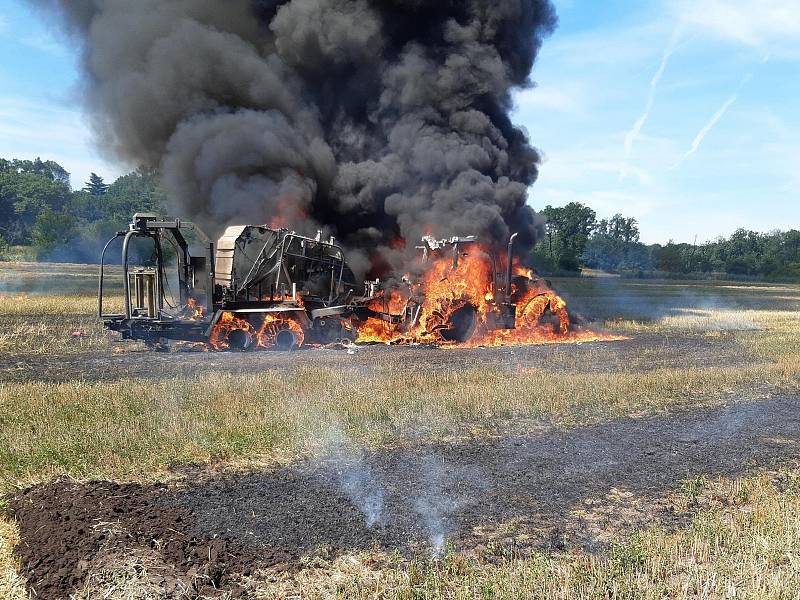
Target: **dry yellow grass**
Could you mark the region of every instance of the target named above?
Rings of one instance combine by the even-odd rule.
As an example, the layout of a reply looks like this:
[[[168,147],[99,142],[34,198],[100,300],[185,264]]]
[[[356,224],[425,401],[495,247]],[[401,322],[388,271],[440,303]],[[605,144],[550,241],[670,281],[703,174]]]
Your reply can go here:
[[[647,319],[633,312],[599,315],[624,332],[733,336],[754,359],[752,365],[654,369],[644,372],[570,373],[561,377],[546,369],[526,369],[510,382],[505,372],[479,368],[459,373],[410,373],[399,367],[388,367],[362,375],[315,369],[242,375],[211,374],[192,380],[176,377],[144,382],[136,380],[107,383],[0,383],[0,486],[6,491],[59,474],[130,479],[164,478],[166,465],[185,462],[298,455],[314,451],[317,435],[325,422],[338,422],[351,437],[367,444],[394,444],[409,430],[442,437],[502,431],[510,421],[545,420],[566,427],[627,415],[666,411],[672,407],[715,403],[746,394],[797,393],[800,388],[800,289],[796,286],[697,285],[692,292],[740,300],[747,308],[676,306]],[[410,598],[800,598],[800,470],[790,469],[780,475],[782,486],[779,490],[772,475],[711,483],[697,490],[702,508],[690,527],[676,531],[654,528],[637,534],[605,554],[539,554],[528,558],[505,556],[500,547],[495,561],[485,561],[454,553],[442,561],[406,563],[389,557],[390,567],[375,569],[372,555],[344,557],[263,589],[263,598],[294,597]],[[94,296],[48,297],[14,294],[0,297],[0,353],[80,352],[108,348],[108,339],[94,319]],[[16,541],[14,524],[0,519],[0,597],[25,598],[9,549]],[[577,280],[568,291],[589,307],[603,305],[618,289]],[[639,301],[671,295],[680,300],[679,283],[634,282],[624,289]],[[86,335],[74,338],[71,331],[81,329]],[[648,349],[655,361],[662,350]]]
[[[110,339],[96,316],[97,308],[96,298],[84,295],[47,296],[24,294],[0,294],[0,354],[16,355],[52,353],[78,353],[83,351],[110,348]],[[122,300],[118,298],[108,301],[108,310],[121,310]]]
[[[0,515],[0,600],[22,600],[28,598],[22,578],[18,574],[17,563],[12,554],[13,549],[18,542],[18,532],[15,523],[6,517]]]

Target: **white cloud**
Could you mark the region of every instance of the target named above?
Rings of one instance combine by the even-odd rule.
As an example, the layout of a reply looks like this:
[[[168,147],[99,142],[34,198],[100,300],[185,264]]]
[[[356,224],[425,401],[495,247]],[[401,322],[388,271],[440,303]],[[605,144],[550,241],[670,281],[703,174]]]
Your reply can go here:
[[[100,158],[94,149],[91,132],[79,111],[52,104],[46,104],[24,98],[0,96],[0,158],[41,158],[54,160],[66,168],[72,175],[72,185],[79,188],[93,171],[102,175],[108,180],[112,180],[127,170],[123,165],[110,163]]]
[[[696,153],[699,148],[706,137],[722,118],[730,107],[734,104],[738,97],[738,94],[732,94],[725,102],[714,114],[707,123],[703,126],[694,139],[690,148],[677,164],[672,169],[676,168],[691,156]]]
[[[552,67],[554,61],[558,62],[560,67],[569,70],[577,67],[582,73],[590,69],[607,68],[622,70],[641,65],[641,61],[658,55],[658,50],[654,48],[653,39],[661,39],[671,33],[665,18],[633,26],[594,29],[565,36],[556,35],[553,39],[546,41],[537,60],[538,68]]]
[[[792,100],[793,83],[788,79],[783,93],[770,85],[784,71],[790,78],[792,53],[800,57],[799,1],[658,0],[635,5],[622,21],[608,18],[594,26],[583,22],[579,29],[562,31],[543,47],[534,75],[542,86],[520,96],[517,117],[529,126],[534,143],[543,149],[546,159],[530,195],[533,209],[579,201],[593,208],[601,218],[619,213],[639,219],[644,240],[650,242],[689,241],[731,234],[738,226],[766,230],[800,219],[800,148],[796,104]],[[779,60],[761,74],[764,81],[746,88],[745,72],[760,73],[759,59],[770,55]],[[776,16],[781,6],[792,8],[792,15]],[[680,171],[669,171],[670,166],[689,158]]]
[[[540,181],[547,183],[553,183],[558,182],[566,185],[573,184],[580,180],[591,178],[598,174],[608,174],[613,175],[623,172],[628,176],[635,180],[642,186],[649,186],[653,184],[653,178],[647,170],[619,160],[599,160],[577,156],[573,158],[546,161],[540,168]],[[596,156],[602,156],[599,152]]]
[[[784,140],[768,142],[759,146],[759,152],[767,161],[767,167],[764,171],[764,177],[774,178],[774,181],[779,182],[783,193],[790,197],[797,197],[800,190],[800,142],[797,141],[800,137],[796,136]],[[788,131],[788,135],[794,134]]]
[[[55,105],[45,104],[22,98],[6,97],[0,97],[0,143],[5,142],[17,141],[22,144],[31,141],[41,142],[50,141],[56,145],[64,143],[69,144],[87,137],[87,130],[76,124],[78,113]]]
[[[560,188],[552,188],[536,184],[531,195],[531,204],[535,210],[541,210],[545,205],[563,206],[571,202],[577,202],[590,206],[597,214],[598,218],[608,218],[618,213],[635,218],[640,221],[657,214],[664,209],[666,201],[657,195],[632,193],[618,190],[599,190],[583,192]]]
[[[68,50],[54,37],[45,33],[38,33],[32,35],[26,36],[19,39],[20,43],[36,50],[49,54],[61,57],[69,54]]]
[[[797,51],[800,32],[800,9],[797,0],[705,0],[701,3],[694,0],[684,0],[676,5],[681,15],[687,22],[722,38],[734,40],[749,46]]]
[[[8,18],[0,13],[0,33],[4,32],[8,27]]]
[[[629,178],[635,178],[641,186],[651,186],[653,183],[653,179],[650,173],[645,169],[638,167],[627,162],[623,162],[619,163],[610,163],[609,165],[608,172],[617,172],[623,181]]]
[[[581,86],[573,85],[562,81],[555,85],[540,86],[520,92],[515,96],[515,112],[534,110],[547,110],[566,113],[577,113],[583,111],[583,101],[585,93]]]

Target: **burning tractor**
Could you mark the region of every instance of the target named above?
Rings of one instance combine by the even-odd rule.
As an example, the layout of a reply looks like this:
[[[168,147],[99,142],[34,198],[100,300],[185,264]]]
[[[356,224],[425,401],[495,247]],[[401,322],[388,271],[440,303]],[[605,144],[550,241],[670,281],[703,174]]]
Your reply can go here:
[[[419,277],[405,276],[401,283],[387,286],[378,281],[357,282],[336,239],[309,238],[288,230],[259,226],[230,226],[215,244],[192,222],[160,219],[156,214],[137,213],[127,231],[120,232],[106,244],[101,257],[98,305],[99,315],[107,328],[120,333],[123,339],[140,340],[155,348],[163,348],[166,341],[194,342],[216,350],[294,349],[310,345],[348,344],[353,342],[471,344],[533,343],[570,337],[571,326],[565,303],[544,283],[514,263],[512,235],[506,253],[496,256],[472,236],[439,240],[426,236],[419,247]],[[110,245],[121,238],[124,310],[123,314],[106,314],[105,261]],[[151,258],[137,265],[131,264],[131,245],[134,240],[147,240]],[[202,244],[201,256],[191,256],[188,233]]]

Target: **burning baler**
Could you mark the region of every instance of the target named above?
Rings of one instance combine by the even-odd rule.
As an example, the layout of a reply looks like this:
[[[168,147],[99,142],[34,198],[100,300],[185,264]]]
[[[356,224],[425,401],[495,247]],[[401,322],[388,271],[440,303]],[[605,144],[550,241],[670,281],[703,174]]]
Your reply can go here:
[[[123,339],[141,340],[158,349],[167,340],[201,343],[216,350],[291,349],[313,344],[347,343],[354,341],[399,343],[430,342],[456,343],[474,340],[507,343],[513,330],[539,323],[547,311],[558,315],[557,297],[547,288],[540,289],[534,278],[516,273],[513,260],[513,235],[503,256],[486,251],[473,236],[440,240],[426,236],[419,247],[420,273],[388,288],[379,281],[357,281],[336,239],[309,238],[288,230],[259,226],[230,226],[215,244],[195,224],[177,219],[164,220],[152,213],[137,213],[127,231],[120,232],[106,244],[101,257],[98,309],[106,327],[121,334]],[[122,258],[124,313],[106,314],[105,264],[107,251],[116,240],[122,240]],[[197,256],[190,254],[189,236],[202,249]],[[131,248],[135,243],[138,255],[147,257],[134,263]],[[569,324],[559,315],[562,334]]]

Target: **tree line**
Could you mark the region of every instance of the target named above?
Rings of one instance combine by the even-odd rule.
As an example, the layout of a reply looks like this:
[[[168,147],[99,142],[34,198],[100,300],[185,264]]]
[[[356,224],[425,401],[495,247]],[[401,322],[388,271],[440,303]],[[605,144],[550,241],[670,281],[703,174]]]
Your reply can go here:
[[[635,219],[618,214],[608,219],[598,219],[594,210],[575,201],[563,207],[547,206],[541,213],[546,219],[545,234],[527,258],[528,263],[544,274],[577,273],[586,268],[637,276],[660,275],[673,276],[723,274],[734,276],[781,278],[800,278],[800,230],[763,233],[741,229],[729,237],[697,244],[674,243],[646,245],[640,241],[639,225]],[[104,242],[128,223],[132,214],[141,211],[164,212],[166,197],[156,172],[140,170],[127,174],[108,184],[94,172],[81,190],[71,190],[69,173],[55,161],[0,159],[0,259],[10,256],[10,246],[27,247],[38,260],[96,262]]]
[[[721,237],[700,244],[674,243],[646,245],[640,241],[640,232],[637,220],[618,214],[608,219],[598,219],[594,210],[582,204],[574,202],[562,207],[547,206],[541,213],[547,220],[544,237],[535,247],[528,261],[542,272],[551,274],[579,272],[584,267],[632,276],[710,276],[714,274],[743,277],[800,279],[800,231],[795,229],[763,233],[740,228],[728,238]]]
[[[29,247],[32,255],[39,260],[92,263],[97,261],[103,244],[117,231],[124,229],[132,214],[138,211],[160,211],[166,204],[166,197],[161,187],[156,173],[141,170],[126,174],[109,185],[99,176],[93,173],[83,189],[73,191],[70,186],[70,174],[55,161],[6,159],[0,158],[0,259],[10,255],[11,246]]]

